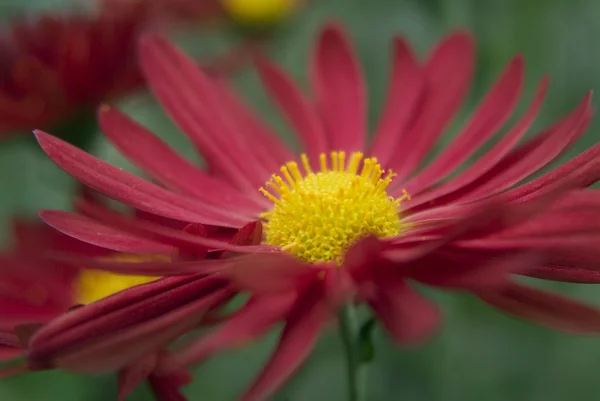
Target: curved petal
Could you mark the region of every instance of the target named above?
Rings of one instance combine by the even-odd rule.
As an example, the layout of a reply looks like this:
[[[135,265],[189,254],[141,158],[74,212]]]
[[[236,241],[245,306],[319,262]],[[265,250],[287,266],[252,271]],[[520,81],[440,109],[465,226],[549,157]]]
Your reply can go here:
[[[243,396],[241,401],[253,401],[264,400],[277,388],[282,385],[305,360],[314,346],[323,326],[330,317],[329,311],[322,302],[325,296],[323,283],[317,283],[307,289],[296,303],[289,315],[278,346],[260,374]]]
[[[148,36],[142,42],[140,48],[140,62],[149,86],[163,106],[182,130],[186,133],[204,156],[211,167],[224,176],[249,196],[253,196],[260,202],[264,200],[256,190],[273,173],[264,169],[257,155],[252,152],[252,148],[245,147],[244,132],[237,132],[236,128],[228,120],[232,118],[220,100],[217,86],[197,65],[193,60],[160,37]]]
[[[437,157],[412,179],[402,185],[411,195],[416,195],[449,175],[472,155],[488,140],[494,135],[511,116],[521,94],[524,77],[524,63],[523,58],[519,56],[512,60],[497,82],[482,102],[465,128]]]
[[[281,69],[264,59],[257,59],[256,65],[259,76],[263,84],[271,96],[276,102],[293,127],[300,138],[303,149],[313,164],[319,159],[319,155],[328,151],[329,147],[323,125],[316,111],[313,106],[298,89],[290,78]]]
[[[243,225],[243,218],[232,211],[226,213],[209,205],[202,205],[198,202],[171,192],[106,163],[63,141],[40,131],[36,131],[37,140],[44,151],[58,166],[84,184],[104,194],[109,197],[139,209],[167,217],[185,221],[216,225],[232,226],[234,227]]]
[[[347,152],[363,151],[365,145],[366,125],[366,94],[361,70],[346,33],[338,25],[330,24],[324,28],[319,37],[312,67],[312,80],[319,114],[323,121],[328,139],[328,143],[331,150],[343,150]]]
[[[246,213],[250,216],[257,216],[262,210],[261,206],[254,203],[242,193],[226,183],[209,176],[203,171],[177,154],[173,149],[138,123],[123,114],[117,109],[107,106],[99,108],[98,117],[101,128],[110,141],[130,160],[163,184],[177,190],[200,199],[211,205],[221,207],[225,206],[224,211],[229,211],[233,209],[240,213]]]
[[[424,96],[425,85],[424,70],[420,68],[409,44],[401,38],[394,38],[394,49],[393,62],[387,97],[384,109],[379,122],[369,154],[378,158],[382,166],[387,166],[391,157],[396,156],[392,153],[404,144],[407,131]]]
[[[600,330],[600,310],[562,297],[546,291],[535,289],[515,283],[511,283],[504,288],[498,290],[476,293],[477,296],[485,302],[503,311],[548,327],[573,333],[588,334],[598,334]]]
[[[436,48],[425,66],[425,71],[427,90],[423,106],[416,120],[406,136],[407,140],[402,145],[402,149],[391,160],[389,166],[397,175],[397,182],[403,181],[416,170],[459,108],[470,84],[474,65],[474,45],[471,36],[464,32],[459,31],[448,36]]]

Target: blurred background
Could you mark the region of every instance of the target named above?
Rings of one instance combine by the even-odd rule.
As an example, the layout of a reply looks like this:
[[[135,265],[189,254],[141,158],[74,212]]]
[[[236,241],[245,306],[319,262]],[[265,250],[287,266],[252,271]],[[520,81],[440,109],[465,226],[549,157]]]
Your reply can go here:
[[[407,36],[422,56],[446,33],[461,26],[472,31],[478,43],[478,68],[471,95],[454,126],[458,127],[513,54],[522,53],[526,56],[527,82],[523,108],[544,73],[551,74],[550,92],[536,126],[536,130],[558,119],[578,102],[588,90],[600,89],[600,0],[312,0],[275,24],[254,21],[220,22],[221,16],[206,18],[204,14],[176,13],[151,29],[163,29],[201,62],[211,59],[249,41],[259,44],[301,82],[306,82],[307,62],[314,36],[323,20],[334,18],[343,22],[351,33],[368,80],[371,124],[379,113],[388,76],[390,39],[395,33]],[[369,372],[369,401],[542,401],[591,400],[600,399],[600,338],[580,338],[559,334],[506,317],[464,295],[431,293],[444,305],[446,326],[429,344],[417,349],[400,349],[390,345],[380,331],[375,332],[375,360]],[[7,116],[4,97],[0,94],[0,130],[4,130],[0,144],[0,220],[3,244],[10,244],[10,222],[13,215],[32,216],[41,208],[69,209],[75,183],[43,155],[30,134],[31,127],[3,126],[2,119]],[[0,381],[0,401],[102,401],[115,399],[116,381],[115,375],[93,377],[43,371]],[[273,344],[274,335],[253,347],[219,356],[195,370],[195,382],[185,390],[191,400],[214,401],[233,400],[259,368]],[[306,366],[274,399],[280,401],[345,400],[344,356],[333,332],[324,336]],[[91,111],[81,110],[36,127],[64,137],[101,158],[131,171],[137,171],[97,132]],[[149,95],[134,85],[109,99],[188,156],[191,148]],[[1,31],[8,36],[13,24],[31,21],[34,15],[73,12],[99,12],[82,0],[0,0]],[[258,84],[254,71],[235,61],[231,74],[241,92],[286,136],[290,135]],[[600,305],[600,287],[562,284],[551,286],[580,299]],[[569,153],[578,153],[597,141],[600,122],[597,118],[582,140]],[[0,78],[7,79],[11,58],[0,54]],[[134,401],[152,400],[148,390],[141,387],[130,399]],[[97,62],[102,70],[115,63],[106,57]],[[0,40],[0,53],[10,48],[5,39]],[[439,147],[453,136],[451,128]],[[116,63],[125,63],[122,53]]]

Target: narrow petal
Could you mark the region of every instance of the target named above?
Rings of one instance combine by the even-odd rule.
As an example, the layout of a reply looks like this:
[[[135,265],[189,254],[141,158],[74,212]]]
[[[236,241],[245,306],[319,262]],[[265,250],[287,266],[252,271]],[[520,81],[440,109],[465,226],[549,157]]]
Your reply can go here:
[[[326,152],[330,149],[322,123],[316,111],[283,70],[264,59],[258,59],[256,64],[259,76],[263,84],[271,96],[276,102],[295,130],[300,139],[304,151],[312,162],[319,159],[319,154]]]
[[[215,82],[219,85],[221,98],[229,112],[233,115],[232,122],[237,124],[239,130],[248,132],[242,138],[246,140],[245,145],[253,147],[263,165],[267,170],[276,171],[287,161],[293,160],[294,156],[292,152],[279,136],[264,124],[256,114],[251,111],[248,107],[223,80]]]
[[[363,296],[381,320],[385,328],[398,343],[415,343],[424,341],[435,332],[440,324],[441,316],[437,307],[408,286],[403,280],[397,277],[392,276],[379,279],[372,283],[373,288],[369,289],[366,284],[362,287]]]
[[[443,184],[420,195],[413,195],[408,207],[412,210],[433,200],[457,190],[470,184],[490,170],[512,150],[527,132],[533,123],[541,107],[546,95],[549,81],[546,76],[542,81],[534,98],[533,102],[517,123],[486,153],[456,177]]]
[[[403,185],[408,192],[416,195],[450,174],[471,156],[488,140],[494,135],[511,116],[521,94],[524,77],[524,62],[521,56],[514,58],[476,111],[464,130],[459,134],[435,160],[413,178]]]
[[[450,200],[458,200],[462,202],[471,201],[498,193],[509,188],[543,168],[549,163],[563,153],[585,130],[591,117],[590,95],[587,95],[574,111],[553,127],[522,145],[509,154],[493,168],[470,185],[449,196]],[[548,178],[559,176],[581,160],[577,161],[571,161],[568,167],[562,166],[550,172],[548,177],[542,180],[535,180],[523,187],[518,192],[537,187]],[[593,153],[590,148],[588,154]]]
[[[366,125],[366,93],[364,85],[362,72],[347,35],[340,26],[331,24],[324,28],[320,35],[313,61],[312,77],[317,106],[325,127],[329,145],[331,150],[343,150],[347,152],[362,151],[365,145]]]
[[[235,215],[234,210],[227,214],[208,205],[199,205],[197,201],[178,195],[110,165],[63,141],[40,131],[36,131],[36,136],[40,145],[49,157],[61,168],[84,184],[114,199],[136,208],[167,217],[185,221],[236,227],[242,225],[243,218]]]
[[[318,283],[309,288],[296,303],[290,313],[278,345],[271,358],[267,363],[260,374],[243,396],[241,401],[253,401],[264,400],[286,381],[290,378],[293,373],[304,361],[308,357],[316,342],[323,326],[329,318],[329,312],[322,302],[324,297],[323,286]]]
[[[66,331],[60,331],[51,338],[48,333],[56,330],[52,323],[39,331],[30,342],[30,359],[32,364],[50,365],[83,372],[103,372],[121,368],[147,353],[159,349],[189,330],[197,326],[208,309],[233,295],[232,291],[216,278],[200,278],[139,302],[115,309],[110,314],[102,314],[92,321],[87,320],[91,313],[85,312],[85,308],[92,308],[97,312],[103,308],[114,307],[119,300],[119,295],[129,291],[122,292],[71,312],[78,317],[80,322]]]
[[[147,379],[155,368],[157,361],[157,353],[151,353],[142,357],[136,361],[130,364],[120,371],[118,377],[118,392],[117,401],[125,401],[130,394],[135,389]]]
[[[99,122],[104,133],[109,139],[125,156],[139,167],[166,186],[198,198],[214,206],[227,205],[225,211],[235,210],[239,212],[245,212],[252,216],[257,216],[262,210],[261,206],[254,203],[240,192],[226,183],[209,176],[197,167],[177,154],[174,150],[139,124],[123,114],[117,109],[107,106],[102,106],[98,113]]]
[[[369,154],[378,158],[382,166],[387,166],[391,157],[395,156],[394,152],[406,141],[405,136],[424,94],[425,83],[424,70],[420,68],[409,44],[401,38],[394,38],[394,49],[393,62],[387,97],[383,111]]]
[[[232,316],[226,320],[224,324],[209,334],[197,340],[192,341],[178,350],[179,355],[176,361],[178,366],[191,366],[202,362],[214,354],[222,350],[243,345],[255,340],[271,329],[278,321],[283,320],[296,300],[297,296],[291,292],[279,295],[267,296],[255,296],[243,307]]]
[[[84,216],[68,212],[47,210],[38,212],[42,220],[55,229],[75,239],[104,248],[122,252],[138,254],[171,254],[174,248],[168,245],[136,236]]]
[[[483,301],[503,311],[548,327],[573,333],[588,334],[598,334],[600,330],[600,311],[595,308],[562,297],[546,291],[535,289],[511,282],[504,289],[493,291],[487,291],[475,294]]]
[[[163,106],[183,132],[187,134],[206,159],[211,168],[224,176],[249,196],[256,194],[257,200],[262,201],[256,190],[272,173],[263,169],[257,155],[251,152],[252,148],[244,147],[243,132],[237,132],[235,128],[228,120],[232,117],[219,99],[218,89],[208,76],[201,70],[193,60],[160,37],[148,36],[142,42],[140,48],[140,62],[149,86]]]
[[[407,140],[402,146],[401,150],[394,156],[389,165],[398,175],[397,181],[403,181],[416,170],[459,108],[468,90],[473,72],[474,64],[474,46],[472,38],[464,32],[456,32],[448,37],[436,48],[425,66],[425,71],[427,90],[425,101],[415,123],[406,136]]]

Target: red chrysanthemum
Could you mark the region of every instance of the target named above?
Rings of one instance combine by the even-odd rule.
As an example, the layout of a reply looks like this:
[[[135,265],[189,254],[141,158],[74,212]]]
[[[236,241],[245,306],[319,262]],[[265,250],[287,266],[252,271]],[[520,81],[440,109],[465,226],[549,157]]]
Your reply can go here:
[[[321,32],[311,70],[314,102],[309,100],[278,67],[262,59],[257,64],[260,78],[297,133],[304,153],[297,156],[244,105],[224,81],[211,79],[186,56],[160,38],[148,38],[141,45],[141,66],[153,93],[207,161],[209,174],[182,158],[166,144],[112,107],[102,107],[98,117],[108,139],[133,162],[146,171],[159,184],[151,183],[105,163],[43,132],[36,133],[40,145],[55,163],[84,184],[146,216],[143,220],[83,200],[77,205],[81,214],[42,210],[41,217],[54,228],[81,241],[118,252],[175,255],[171,261],[135,263],[62,256],[71,263],[121,273],[174,277],[136,287],[75,311],[40,330],[30,341],[29,363],[89,371],[88,361],[97,361],[96,370],[117,369],[153,349],[159,349],[197,322],[195,303],[223,302],[236,291],[251,292],[250,301],[205,337],[182,346],[177,358],[168,364],[172,370],[198,362],[221,349],[261,335],[281,319],[286,325],[275,353],[244,397],[245,401],[263,399],[292,374],[310,352],[320,332],[343,304],[365,301],[394,339],[403,343],[423,340],[439,326],[439,309],[411,287],[412,281],[439,288],[469,291],[487,303],[509,313],[553,328],[579,333],[600,333],[600,313],[594,308],[510,280],[513,274],[576,282],[597,282],[600,193],[586,188],[600,178],[599,144],[542,176],[527,180],[563,153],[582,134],[591,117],[589,94],[569,115],[531,139],[523,140],[541,106],[549,82],[544,78],[530,106],[485,153],[462,171],[461,167],[508,122],[521,95],[525,66],[520,56],[513,59],[454,140],[433,160],[425,164],[425,158],[460,106],[473,75],[474,53],[472,37],[461,31],[447,36],[424,62],[417,61],[405,40],[394,39],[392,72],[387,101],[372,141],[366,136],[366,93],[361,71],[345,33],[333,24]],[[133,314],[133,301],[143,310],[142,317]],[[182,325],[165,334],[175,321]]]
[[[18,21],[7,27],[0,37],[0,134],[20,130],[30,130],[34,128],[49,127],[75,115],[79,112],[138,88],[143,82],[136,58],[136,47],[140,34],[149,30],[161,29],[175,21],[217,19],[221,14],[217,1],[206,1],[194,2],[195,8],[190,9],[190,2],[182,1],[167,2],[151,0],[98,0],[98,11],[92,13],[48,14]],[[248,56],[242,47],[214,61],[215,69],[231,70]]]

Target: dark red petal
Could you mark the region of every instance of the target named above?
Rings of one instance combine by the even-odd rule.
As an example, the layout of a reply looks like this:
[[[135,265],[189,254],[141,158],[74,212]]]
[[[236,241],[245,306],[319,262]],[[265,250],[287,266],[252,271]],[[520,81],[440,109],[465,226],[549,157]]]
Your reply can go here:
[[[401,38],[394,38],[394,58],[385,106],[379,122],[369,154],[378,158],[382,166],[386,166],[396,150],[403,145],[409,126],[417,111],[417,107],[423,99],[425,82],[423,69],[419,67],[416,59],[408,43]]]
[[[229,121],[232,117],[219,97],[219,88],[198,66],[196,62],[160,37],[150,36],[143,40],[140,47],[140,62],[149,86],[163,106],[177,124],[190,138],[204,156],[211,167],[249,196],[254,198],[259,202],[264,202],[265,198],[257,192],[257,187],[264,183],[273,172],[264,169],[258,156],[253,152],[251,147],[243,146],[247,139],[244,139],[245,132],[238,132],[235,126]]]
[[[323,284],[318,282],[306,290],[294,306],[288,317],[286,325],[277,348],[263,370],[241,399],[245,401],[256,401],[265,399],[287,380],[309,355],[315,344],[322,328],[331,315],[323,302],[325,296]]]
[[[573,112],[556,125],[545,132],[530,140],[509,154],[493,168],[470,185],[449,196],[449,200],[464,202],[472,201],[493,195],[509,188],[541,169],[557,157],[582,134],[590,121],[591,115],[590,95],[587,95]],[[512,195],[516,198],[531,190],[545,185],[550,181],[561,177],[575,165],[583,161],[585,153],[579,156],[581,159],[576,158],[541,177],[514,190]],[[587,150],[587,154],[593,153],[592,149]]]
[[[157,353],[151,353],[144,356],[133,362],[121,370],[118,375],[118,392],[117,401],[125,401],[132,391],[145,381],[156,367],[157,359]]]
[[[411,196],[418,194],[449,175],[472,155],[488,140],[494,135],[511,116],[521,94],[524,77],[524,63],[523,58],[519,56],[512,60],[495,85],[489,92],[464,129],[437,157],[412,179],[402,184]]]
[[[414,343],[424,341],[434,333],[440,324],[441,317],[438,308],[432,303],[412,289],[401,279],[395,276],[381,277],[373,281],[370,286],[364,283],[360,290],[361,294],[381,320],[384,326],[393,338],[400,343]]]
[[[479,292],[475,294],[487,303],[503,311],[548,327],[569,332],[584,334],[598,334],[600,330],[600,311],[594,308],[549,292],[528,287],[515,283],[511,283],[502,289]]]
[[[318,111],[324,123],[330,149],[350,152],[363,150],[365,145],[366,123],[366,96],[362,72],[347,35],[340,26],[331,24],[324,28],[320,35],[314,57],[312,68],[312,80]]]
[[[236,215],[233,210],[228,213],[224,213],[207,205],[199,205],[198,202],[166,190],[160,187],[110,165],[65,142],[40,131],[36,131],[36,136],[40,145],[49,157],[61,168],[84,184],[114,199],[142,210],[167,217],[190,222],[237,227],[243,225],[244,218]]]
[[[52,349],[47,343],[34,345],[32,339],[30,359],[33,363],[48,363],[61,368],[82,372],[103,372],[118,369],[147,353],[163,348],[183,334],[197,327],[208,310],[217,304],[231,298],[234,294],[229,288],[216,289],[208,294],[199,294],[198,288],[192,289],[193,286],[183,286],[165,297],[159,297],[151,301],[140,310],[140,305],[134,310],[126,308],[116,313],[100,318],[95,322],[72,330],[68,333],[61,333],[55,341],[64,341],[66,346]],[[142,310],[151,307],[162,311],[152,316]],[[182,291],[187,293],[182,299]]]
[[[222,208],[227,204],[225,211],[235,210],[240,213],[244,212],[256,217],[262,210],[261,206],[254,203],[240,192],[226,183],[209,176],[195,165],[181,157],[169,146],[138,123],[123,114],[115,108],[104,106],[98,112],[99,122],[105,134],[109,139],[126,157],[166,186],[201,199],[209,204]]]
[[[221,350],[240,346],[255,340],[267,332],[279,321],[284,319],[291,308],[297,297],[294,293],[285,293],[280,295],[264,296],[255,296],[244,306],[214,331],[200,339],[192,341],[176,351],[179,355],[176,360],[178,366],[188,366],[200,363]]]
[[[257,59],[257,65],[258,73],[261,80],[269,93],[277,103],[299,136],[304,151],[308,156],[314,166],[316,166],[320,154],[326,152],[330,149],[322,123],[317,112],[295,85],[285,72],[273,64],[263,59]]]
[[[43,210],[38,213],[43,221],[55,229],[71,237],[100,247],[117,251],[138,254],[171,254],[173,251],[173,247],[159,242],[138,237],[84,216],[68,212],[48,210]]]
[[[533,123],[540,109],[547,92],[549,82],[546,76],[542,81],[532,103],[526,112],[510,131],[505,134],[499,142],[495,144],[493,148],[486,153],[456,177],[443,184],[420,195],[413,196],[410,202],[405,203],[409,211],[422,205],[426,208],[425,204],[468,185],[489,171],[512,150],[529,129]]]
[[[403,181],[416,170],[459,108],[468,90],[472,76],[474,64],[474,47],[472,38],[464,32],[455,32],[443,40],[433,52],[425,67],[426,84],[428,89],[423,107],[414,124],[406,136],[406,141],[390,162],[389,166],[398,174],[397,181]]]

